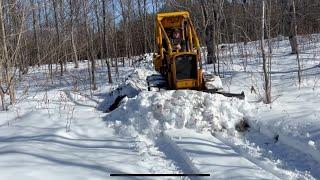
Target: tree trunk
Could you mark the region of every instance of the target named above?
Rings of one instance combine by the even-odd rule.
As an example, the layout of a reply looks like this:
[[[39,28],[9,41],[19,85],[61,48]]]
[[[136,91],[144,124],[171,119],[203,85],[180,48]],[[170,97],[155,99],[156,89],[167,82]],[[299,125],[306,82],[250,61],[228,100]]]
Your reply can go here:
[[[84,24],[86,32],[87,42],[87,55],[91,63],[90,73],[92,88],[92,90],[97,90],[95,74],[95,51],[93,47],[93,38],[92,34],[90,30],[90,26],[88,24],[88,18],[87,20],[88,12],[88,5],[86,1],[87,0],[84,0],[83,3],[84,9],[83,14]]]
[[[265,44],[264,40],[265,34],[264,35],[265,29],[265,0],[262,0],[262,8],[261,25],[261,50],[263,61],[263,67],[264,81],[265,99],[266,97],[265,102],[266,104],[270,104],[271,102],[271,90],[269,82],[269,78],[267,64],[267,60],[265,50]]]
[[[6,35],[5,28],[5,24],[4,26],[5,21],[3,11],[2,0],[0,0],[0,22],[1,36],[2,42],[3,58],[4,62],[1,62],[4,64],[4,68],[3,69],[5,73],[5,78],[7,85],[8,91],[10,98],[10,104],[14,104],[16,100],[15,93],[14,82],[13,75],[11,71],[12,65],[12,59],[9,58],[9,55],[7,45]]]
[[[129,4],[127,9],[126,10],[125,5],[123,1],[125,0],[119,0],[121,11],[121,13],[123,20],[124,34],[125,52],[128,58],[131,56],[131,52],[130,52],[132,49],[130,44],[129,28],[128,24],[129,18],[130,9],[130,5]],[[128,3],[130,2],[129,0]]]
[[[214,63],[215,59],[215,53],[213,45],[213,24],[212,22],[208,22],[210,21],[208,17],[208,10],[207,12],[208,5],[206,1],[202,0],[200,1],[201,5],[202,15],[203,16],[202,27],[204,30],[204,34],[203,39],[204,37],[207,48],[207,64],[211,64]],[[214,72],[216,72],[215,68],[214,67]]]
[[[285,18],[284,16],[285,22],[285,28],[284,28],[286,35],[288,35],[291,47],[291,54],[296,54],[297,52],[297,40],[295,34],[294,25],[295,27],[295,8],[293,0],[284,0],[283,5],[286,13],[285,14]]]
[[[5,110],[4,97],[4,93],[1,89],[0,92],[0,97],[2,109]],[[2,85],[0,81],[0,83],[0,88]]]
[[[55,2],[58,0],[52,0],[54,12],[55,26],[57,37],[57,51],[56,56],[58,61],[60,65],[60,75],[63,76],[63,62],[61,58],[60,57],[60,34],[59,30],[58,15],[57,3]]]
[[[32,5],[32,9],[33,25],[33,32],[35,47],[36,45],[35,50],[36,56],[38,67],[40,67],[40,63],[41,63],[40,61],[39,46],[37,31],[36,22],[37,22],[36,15],[36,11],[35,7],[36,8],[34,0],[30,0],[30,2]]]
[[[78,58],[77,50],[75,42],[74,31],[74,9],[73,2],[74,4],[73,0],[69,0],[70,12],[70,21],[71,29],[70,27],[71,39],[72,46],[74,57],[74,67],[77,68],[79,67]]]
[[[106,25],[106,3],[105,1],[107,0],[102,0],[103,6],[103,37],[102,41],[103,45],[103,51],[104,57],[106,60],[107,67],[108,71],[108,79],[109,83],[113,83],[112,78],[109,57],[108,59],[107,46],[107,39],[106,30],[107,32]]]
[[[296,54],[297,61],[298,67],[298,77],[299,85],[301,85],[301,67],[299,53],[299,48],[297,40],[297,26],[296,13],[295,0],[291,0],[292,2],[292,20],[293,36],[294,34],[292,41],[291,39],[290,43],[293,48],[292,49],[294,54]]]
[[[44,1],[44,5],[45,21],[45,29],[49,29],[50,28],[49,25],[49,13],[47,8],[48,6],[47,1]],[[49,57],[48,68],[50,78],[52,85],[53,83],[53,68],[52,70],[53,58],[51,57]],[[47,35],[46,37],[48,37]]]

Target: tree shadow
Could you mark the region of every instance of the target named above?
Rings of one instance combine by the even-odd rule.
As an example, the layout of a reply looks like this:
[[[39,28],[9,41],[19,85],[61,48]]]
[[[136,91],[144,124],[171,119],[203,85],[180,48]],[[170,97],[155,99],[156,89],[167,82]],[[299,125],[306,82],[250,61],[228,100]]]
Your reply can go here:
[[[209,141],[211,143],[209,144],[210,143],[196,142],[180,141],[179,140],[178,144],[183,144],[181,145],[186,144],[186,145],[191,144],[198,145],[209,146],[222,149],[227,150],[231,150],[231,148],[229,147],[217,144],[215,143],[214,145],[213,143]],[[190,138],[190,139],[194,139],[193,138]],[[196,139],[198,138],[194,138],[195,139]]]
[[[223,153],[217,153],[208,151],[198,150],[192,150],[188,149],[184,151],[186,151],[186,152],[199,155],[206,156],[212,156],[227,157],[242,157],[239,154],[235,153],[227,153],[229,154]]]
[[[70,158],[60,157],[55,153],[58,153],[54,150],[54,154],[50,153],[51,149],[46,149],[46,144],[50,145],[54,144],[58,144],[65,148],[67,147],[76,148],[75,151],[81,153],[87,150],[89,151],[93,149],[103,149],[109,152],[114,152],[119,153],[119,156],[124,155],[132,155],[129,153],[125,153],[128,151],[135,154],[134,147],[131,147],[130,144],[136,142],[131,138],[127,138],[123,140],[119,139],[89,139],[85,138],[79,139],[72,139],[61,136],[55,135],[38,135],[34,136],[17,136],[6,138],[4,137],[0,138],[0,143],[7,143],[7,145],[0,148],[0,156],[11,154],[15,155],[25,155],[30,156],[41,159],[58,164],[58,166],[68,166],[79,167],[94,171],[102,172],[106,174],[106,179],[112,174],[124,174],[126,173],[111,165],[106,166],[98,162],[92,161],[83,157],[86,155],[76,154],[78,153],[66,154],[67,155],[71,155]],[[32,152],[33,151],[28,152],[15,148],[13,150],[11,145],[18,143],[29,143],[34,143],[34,144],[38,151]],[[36,162],[32,165],[41,166],[41,162]],[[131,177],[134,179],[145,179],[141,178]],[[8,151],[7,148],[12,148]],[[124,149],[124,152],[120,151]]]
[[[257,130],[255,129],[251,129],[250,131],[245,134],[245,138],[248,142],[253,143],[260,147],[264,151],[261,151],[261,156],[264,157],[271,159],[275,159],[279,160],[283,162],[284,169],[294,169],[303,172],[308,172],[314,177],[319,180],[320,176],[320,172],[319,170],[320,164],[314,160],[311,156],[300,152],[278,141],[273,140],[275,139],[264,135]],[[281,135],[279,136],[277,137],[281,139]],[[269,153],[272,152],[271,154]]]
[[[271,71],[270,74],[282,74],[293,73],[297,73],[298,71],[298,69],[293,69],[295,70],[281,71],[277,72],[275,71]],[[315,66],[303,69],[301,69],[302,72],[315,69],[320,68],[320,63],[319,65],[315,65]]]
[[[126,173],[117,169],[108,167],[109,168],[99,165],[95,164],[91,164],[78,162],[69,161],[65,159],[63,159],[57,158],[52,156],[42,155],[38,153],[34,153],[26,152],[15,150],[8,150],[6,151],[0,151],[0,155],[5,155],[9,154],[22,155],[32,156],[32,157],[41,159],[52,162],[58,164],[62,166],[67,166],[84,168],[89,170],[101,172],[106,174],[106,178],[111,174],[123,174]],[[138,178],[132,177],[134,178],[132,179],[140,179]]]
[[[72,139],[61,136],[55,135],[38,135],[36,136],[16,136],[8,138],[0,138],[0,142],[10,142],[8,143],[17,142],[31,142],[29,141],[35,142],[33,141],[48,143],[46,142],[59,144],[80,148],[96,148],[115,149],[131,150],[134,148],[122,146],[117,146],[111,145],[109,144],[113,142],[118,143],[133,143],[137,141],[131,140],[124,140],[104,139]],[[82,142],[94,142],[98,143],[105,142],[104,144],[100,145],[90,145],[78,144],[81,143]],[[71,141],[75,141],[80,142],[78,143],[74,143]],[[62,140],[56,140],[58,139],[64,139]]]
[[[73,98],[70,92],[71,91],[64,91],[68,99],[76,105],[86,107],[95,108],[95,106],[91,105],[84,104],[80,103]],[[86,97],[88,98],[96,103],[98,103],[98,101],[97,101],[92,98]]]

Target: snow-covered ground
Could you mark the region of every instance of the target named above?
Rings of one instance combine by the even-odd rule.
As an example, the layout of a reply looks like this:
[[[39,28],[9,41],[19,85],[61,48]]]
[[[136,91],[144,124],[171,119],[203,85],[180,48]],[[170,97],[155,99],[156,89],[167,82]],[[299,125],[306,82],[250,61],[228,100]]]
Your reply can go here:
[[[224,71],[221,75],[225,89],[234,92],[245,91],[246,99],[227,98],[221,95],[188,90],[147,92],[146,77],[155,73],[151,63],[152,55],[146,55],[144,59],[135,63],[133,67],[119,67],[119,77],[113,76],[115,83],[108,85],[106,67],[100,67],[96,70],[98,91],[90,91],[89,74],[86,62],[82,62],[79,69],[74,69],[70,63],[63,77],[57,75],[51,80],[45,70],[45,66],[34,68],[17,83],[18,103],[8,107],[8,111],[0,111],[0,179],[128,179],[124,177],[110,177],[110,173],[143,173],[150,174],[159,173],[186,174],[209,173],[211,177],[200,177],[206,179],[320,179],[320,111],[319,107],[320,97],[319,82],[320,74],[319,57],[320,43],[318,34],[301,38],[302,81],[300,87],[297,81],[297,66],[295,55],[290,54],[289,44],[288,40],[276,39],[270,41],[273,48],[272,56],[272,90],[273,104],[263,105],[262,70],[258,42],[252,42],[244,46],[240,44],[228,45],[219,52],[222,64],[220,69]],[[106,111],[118,96],[128,96],[121,100],[119,107],[107,114]],[[250,126],[248,131],[238,132],[240,124],[247,122]],[[212,71],[212,66],[204,64],[204,69],[208,72]],[[166,179],[181,179],[182,177],[170,177]],[[199,179],[191,175],[189,179]],[[137,179],[146,179],[146,177],[137,177]]]
[[[260,102],[263,95],[261,57],[259,57],[259,50],[251,47],[258,46],[256,42],[249,43],[247,46],[234,47],[236,49],[233,55],[237,57],[233,64],[225,68],[229,70],[225,73],[224,83],[228,86],[231,91],[244,91],[250,104],[255,106],[252,111],[253,116],[249,118],[252,133],[247,133],[246,137],[249,141],[258,145],[268,151],[272,151],[276,158],[284,161],[284,164],[306,171],[310,171],[315,177],[320,178],[320,133],[319,129],[320,125],[320,110],[319,106],[320,98],[320,56],[319,52],[320,46],[320,35],[309,35],[300,38],[301,52],[300,56],[302,68],[302,82],[299,86],[298,79],[297,64],[296,55],[290,54],[290,45],[288,40],[283,41],[274,39],[272,43],[273,51],[271,57],[271,61],[272,97],[273,101],[271,105],[266,105]],[[242,61],[247,58],[247,65],[245,69]],[[252,85],[256,92],[251,92]],[[229,56],[224,58],[229,61]],[[247,53],[247,57],[242,55]]]

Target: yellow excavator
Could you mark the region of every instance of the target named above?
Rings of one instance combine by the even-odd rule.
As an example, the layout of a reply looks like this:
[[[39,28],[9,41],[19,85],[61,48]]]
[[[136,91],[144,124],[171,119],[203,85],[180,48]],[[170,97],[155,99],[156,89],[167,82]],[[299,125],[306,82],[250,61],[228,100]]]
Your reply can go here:
[[[217,93],[229,97],[236,97],[240,99],[244,99],[244,94],[243,92],[239,94],[224,92],[222,88],[222,84],[220,78],[217,76],[203,73],[199,39],[196,32],[188,12],[184,11],[180,12],[158,13],[156,16],[155,35],[157,50],[154,54],[153,63],[155,70],[161,74],[159,75],[152,75],[147,78],[148,86],[148,91],[154,88],[161,89],[171,89],[175,90],[180,89],[190,89],[213,93]]]

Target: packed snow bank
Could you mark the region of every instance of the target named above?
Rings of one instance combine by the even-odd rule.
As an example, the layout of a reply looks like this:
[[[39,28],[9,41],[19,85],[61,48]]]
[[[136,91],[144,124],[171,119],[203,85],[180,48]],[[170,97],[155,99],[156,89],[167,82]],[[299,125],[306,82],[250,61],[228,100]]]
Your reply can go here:
[[[146,91],[148,89],[148,85],[146,80],[148,76],[152,75],[153,74],[157,74],[159,73],[155,71],[152,66],[152,55],[150,54],[146,54],[137,61],[136,61],[135,65],[136,69],[126,78],[124,82],[119,85],[108,94],[108,97],[106,97],[106,102],[101,103],[98,108],[98,109],[102,111],[106,111],[116,100],[118,97],[122,97],[126,96],[129,98],[135,97],[137,95],[142,91]]]
[[[130,98],[134,97],[143,91],[146,91],[148,87],[146,80],[146,78],[150,75],[157,73],[155,72],[145,68],[140,68],[135,70],[134,71],[134,72],[126,78],[125,82],[124,82],[118,86],[109,93],[108,94],[105,100],[107,100],[106,101],[100,104],[98,108],[99,110],[104,111],[108,110],[119,97],[126,97]]]
[[[184,128],[194,129],[197,131],[211,130],[218,131],[223,129],[227,129],[231,133],[235,132],[236,125],[240,123],[245,117],[250,115],[250,105],[245,101],[234,98],[228,98],[221,95],[188,90],[180,90],[176,91],[150,92],[142,92],[137,96],[133,98],[125,100],[120,107],[108,115],[107,118],[109,125],[114,126],[116,130],[119,134],[135,136],[142,134],[152,139],[163,130],[175,128],[179,129]]]
[[[219,76],[216,76],[211,73],[210,74],[205,72],[204,73],[204,77],[206,84],[205,82],[205,87],[208,89],[223,89],[222,81],[221,80]]]
[[[122,83],[119,87],[115,89],[112,93],[113,97],[115,94],[122,95],[126,95],[129,97],[133,97],[143,90],[147,90],[147,85],[146,78],[150,75],[154,74],[155,72],[145,68],[138,68],[140,69],[135,69],[133,73],[126,79],[124,83]]]

